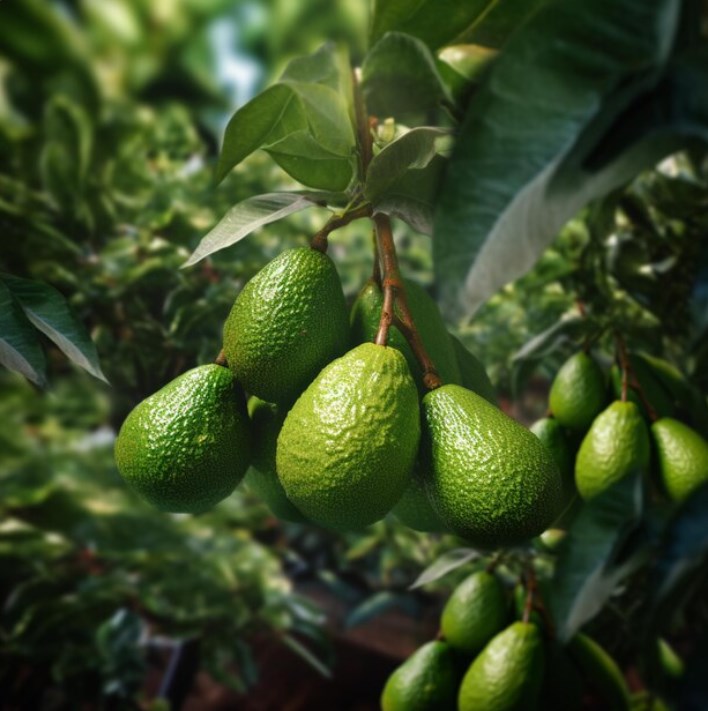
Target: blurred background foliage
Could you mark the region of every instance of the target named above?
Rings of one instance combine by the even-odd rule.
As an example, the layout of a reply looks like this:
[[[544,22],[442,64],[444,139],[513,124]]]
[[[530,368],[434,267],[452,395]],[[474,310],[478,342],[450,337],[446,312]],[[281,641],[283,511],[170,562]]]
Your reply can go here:
[[[249,640],[266,629],[322,672],[334,661],[319,611],[292,591],[303,580],[317,581],[349,604],[349,624],[357,624],[395,606],[415,615],[438,600],[464,575],[459,570],[420,591],[407,589],[420,571],[459,542],[444,537],[418,534],[386,519],[360,534],[341,535],[277,521],[243,488],[209,514],[194,518],[157,515],[124,489],[112,461],[114,431],[136,403],[191,366],[213,360],[219,350],[221,327],[237,291],[262,265],[286,247],[305,243],[327,217],[310,210],[273,225],[190,269],[179,269],[201,238],[234,203],[260,193],[295,186],[263,153],[250,156],[216,189],[212,174],[222,130],[231,113],[269,82],[292,56],[311,51],[327,38],[346,42],[356,63],[366,51],[367,5],[359,0],[63,0],[4,0],[0,5],[0,271],[49,283],[62,293],[95,342],[108,385],[77,369],[46,340],[50,386],[42,393],[17,375],[0,370],[0,683],[10,704],[24,708],[73,708],[108,698],[129,708],[141,701],[152,649],[200,638],[202,664],[220,682],[242,690],[258,677]],[[528,419],[542,411],[548,378],[586,333],[572,327],[585,304],[625,325],[634,343],[674,359],[703,390],[707,389],[706,257],[696,236],[707,230],[705,173],[700,161],[685,155],[642,177],[571,222],[531,272],[493,297],[471,324],[457,324],[461,337],[482,359],[503,396],[528,393],[520,413]],[[333,235],[331,251],[351,299],[372,270],[369,229],[356,223]],[[430,241],[399,224],[397,234],[403,271],[427,286],[432,284]]]

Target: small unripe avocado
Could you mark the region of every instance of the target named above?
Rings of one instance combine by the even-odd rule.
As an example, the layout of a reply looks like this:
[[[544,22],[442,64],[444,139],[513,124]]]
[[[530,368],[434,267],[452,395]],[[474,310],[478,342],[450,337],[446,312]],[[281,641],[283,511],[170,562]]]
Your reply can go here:
[[[494,637],[472,663],[461,684],[458,699],[458,711],[534,711],[537,706],[545,665],[542,636],[535,625],[517,621]]]
[[[286,414],[283,408],[271,403],[267,403],[255,397],[251,397],[248,402],[248,409],[251,422],[252,442],[252,462],[244,478],[244,483],[264,501],[274,515],[280,519],[293,522],[303,522],[307,519],[301,514],[287,497],[276,472],[276,449],[277,439]]]
[[[553,381],[549,395],[549,405],[553,414],[561,425],[576,430],[586,430],[602,409],[607,399],[605,378],[602,371],[592,357],[583,352],[578,352],[569,358],[560,369]]]
[[[708,481],[708,442],[694,430],[681,422],[671,418],[665,417],[654,422],[651,427],[651,432],[657,454],[659,475],[662,487],[673,501],[682,501],[704,482]]]
[[[229,366],[248,393],[269,402],[289,404],[294,401],[326,364],[346,351],[350,339],[347,307],[336,268],[328,256],[318,251],[305,247],[287,250],[271,261],[248,282],[236,299],[224,327],[223,348]]]
[[[381,701],[382,711],[455,711],[458,677],[454,653],[446,643],[439,641],[432,641],[422,646],[391,674],[383,690]]]
[[[581,496],[586,499],[592,498],[633,472],[643,472],[648,469],[650,458],[650,441],[647,427],[637,406],[631,402],[616,401],[600,414],[593,422],[581,444],[576,460],[576,485]]]
[[[295,403],[286,418],[278,438],[276,456],[277,473],[289,499],[310,521],[341,530],[362,528],[382,518],[398,501],[408,485],[420,438],[420,420],[417,391],[404,357],[394,348],[364,343],[325,367]]]
[[[218,365],[212,364],[195,368],[181,375],[135,407],[122,425],[115,444],[115,455],[118,468],[126,483],[143,498],[161,511],[200,513],[210,508],[230,494],[243,477],[249,463],[250,453],[248,423],[243,397],[230,371]]]
[[[480,547],[489,548],[518,544],[543,532],[559,514],[562,503],[560,474],[551,454],[532,433],[475,393],[458,385],[444,385],[427,394],[423,399],[424,423],[421,452],[431,473],[428,483],[428,494],[435,510],[451,531]]]
[[[509,618],[509,609],[502,584],[493,574],[485,571],[477,571],[466,578],[455,588],[444,607],[441,618],[441,630],[445,639],[452,647],[470,655],[476,655],[493,636],[502,630]]]

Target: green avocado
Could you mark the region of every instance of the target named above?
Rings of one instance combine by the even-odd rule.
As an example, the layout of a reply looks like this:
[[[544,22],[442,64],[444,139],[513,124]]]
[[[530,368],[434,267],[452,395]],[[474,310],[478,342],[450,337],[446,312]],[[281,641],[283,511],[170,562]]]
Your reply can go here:
[[[431,475],[417,459],[412,470],[410,483],[391,512],[400,522],[412,529],[423,532],[435,532],[439,533],[446,532],[447,528],[433,508],[428,496],[426,485],[426,480]]]
[[[583,352],[578,352],[569,358],[560,369],[553,380],[549,395],[550,410],[561,425],[576,430],[586,430],[605,405],[607,399],[605,378],[603,372],[591,356]]]
[[[295,403],[286,417],[277,442],[276,469],[287,496],[301,513],[313,522],[339,530],[359,529],[381,519],[400,499],[409,482],[420,439],[420,418],[417,391],[404,357],[394,348],[364,343],[325,367]]]
[[[428,393],[422,400],[424,419],[421,451],[423,464],[431,473],[428,482],[428,493],[434,509],[452,532],[484,549],[517,544],[542,533],[559,515],[562,504],[562,488],[560,474],[551,454],[531,432],[475,393],[458,385],[445,385]]]
[[[136,406],[123,423],[115,443],[115,458],[120,473],[128,485],[147,501],[162,511],[196,513],[203,512],[231,494],[244,475],[249,463],[250,453],[248,421],[242,394],[229,370],[219,365],[211,364],[194,368],[181,375]]]
[[[304,247],[285,251],[266,265],[245,286],[236,299],[224,326],[223,347],[228,364],[247,392],[269,402],[290,404],[299,395],[326,364],[346,351],[350,342],[348,314],[345,300],[335,265],[326,254]]]

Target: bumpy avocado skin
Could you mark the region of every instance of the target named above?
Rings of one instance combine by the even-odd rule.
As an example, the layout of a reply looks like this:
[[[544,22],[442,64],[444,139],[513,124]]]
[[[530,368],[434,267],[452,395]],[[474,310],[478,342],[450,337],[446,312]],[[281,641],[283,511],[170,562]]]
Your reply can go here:
[[[662,487],[672,500],[679,502],[687,498],[695,489],[708,480],[708,442],[697,432],[680,421],[667,417],[655,421],[650,428],[657,455],[659,475]]]
[[[517,544],[544,531],[559,514],[562,504],[561,477],[553,457],[532,433],[475,393],[457,385],[444,385],[423,397],[424,426],[421,451],[431,469],[428,492],[433,506],[442,520],[453,532],[480,547],[491,548]]]
[[[576,430],[585,431],[605,405],[607,398],[607,388],[603,372],[590,355],[579,351],[569,358],[560,369],[553,381],[549,395],[549,405],[552,412],[561,425]]]
[[[436,366],[443,382],[461,383],[461,374],[454,348],[437,305],[424,289],[415,283],[404,279],[408,306],[421,338],[429,355]],[[355,343],[373,342],[378,330],[383,302],[383,295],[379,286],[370,279],[360,292],[352,308],[351,317],[352,336]],[[417,360],[401,332],[394,326],[389,331],[388,345],[401,351],[405,357],[411,372],[420,390],[424,392],[423,375]]]
[[[404,357],[394,348],[365,343],[357,347],[324,368],[293,406],[286,418],[278,439],[276,457],[277,472],[287,496],[302,514],[315,523],[341,530],[359,529],[380,519],[395,505],[408,485],[420,438],[420,421],[417,389],[411,377]]]
[[[334,264],[328,256],[318,251],[304,247],[287,250],[271,261],[248,282],[236,299],[224,327],[223,340],[224,353],[230,367],[247,392],[269,402],[291,404],[326,364],[346,351],[350,340],[348,312],[340,281]]]
[[[441,641],[432,641],[422,646],[415,652],[399,667],[390,676],[383,690],[381,701],[382,711],[455,711],[458,680],[455,655],[448,645]]]
[[[540,632],[535,625],[517,621],[494,637],[472,663],[461,684],[458,700],[458,711],[532,711],[536,709],[545,666],[543,643]]]
[[[137,405],[123,423],[115,444],[115,455],[118,468],[126,483],[152,505],[163,511],[197,513],[207,510],[229,495],[242,479],[249,463],[250,451],[248,421],[242,395],[230,371],[218,365],[211,364],[195,368],[183,374]]]
[[[633,472],[642,472],[648,470],[650,458],[650,443],[648,429],[638,407],[632,402],[615,401],[595,419],[582,442],[576,459],[575,474],[577,488],[583,499],[589,499],[597,495]]]
[[[252,441],[252,462],[244,478],[244,483],[261,498],[275,516],[282,520],[301,523],[307,520],[288,499],[276,472],[276,449],[277,439],[287,412],[281,407],[252,396],[248,402],[248,410],[251,423]]]

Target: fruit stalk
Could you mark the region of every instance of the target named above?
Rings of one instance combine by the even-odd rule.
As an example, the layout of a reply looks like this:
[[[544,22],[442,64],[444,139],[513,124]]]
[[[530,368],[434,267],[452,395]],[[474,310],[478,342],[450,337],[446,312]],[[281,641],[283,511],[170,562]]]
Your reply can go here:
[[[327,252],[328,244],[328,235],[333,231],[350,223],[358,219],[371,216],[372,208],[370,204],[365,204],[361,206],[344,212],[340,214],[332,215],[322,228],[313,236],[310,245],[312,249],[325,253]]]
[[[434,364],[428,354],[411,316],[399,268],[392,232],[390,218],[386,215],[378,213],[373,218],[376,228],[377,242],[383,265],[383,286],[384,298],[380,324],[375,341],[379,345],[386,345],[390,326],[394,323],[407,340],[423,371],[423,383],[428,390],[434,390],[443,384]]]
[[[627,386],[631,387],[637,394],[641,401],[649,417],[651,422],[655,422],[658,418],[656,411],[648,400],[634,371],[627,353],[627,349],[623,338],[620,333],[615,333],[615,337],[620,368],[622,375],[621,401],[626,402],[627,398]]]

